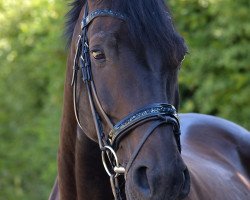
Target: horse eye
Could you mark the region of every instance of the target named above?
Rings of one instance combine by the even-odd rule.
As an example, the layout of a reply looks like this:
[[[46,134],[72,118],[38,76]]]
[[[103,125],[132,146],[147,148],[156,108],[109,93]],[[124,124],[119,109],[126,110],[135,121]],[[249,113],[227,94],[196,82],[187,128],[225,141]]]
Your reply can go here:
[[[92,56],[97,60],[100,60],[105,59],[105,55],[102,51],[98,50],[94,50],[92,51],[91,52]]]

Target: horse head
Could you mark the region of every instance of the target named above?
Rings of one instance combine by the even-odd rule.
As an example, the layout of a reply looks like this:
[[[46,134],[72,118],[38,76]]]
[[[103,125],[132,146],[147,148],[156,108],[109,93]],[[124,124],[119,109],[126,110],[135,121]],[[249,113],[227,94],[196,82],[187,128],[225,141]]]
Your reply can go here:
[[[73,66],[72,80],[75,112],[78,125],[78,139],[81,140],[82,134],[86,134],[90,139],[98,143],[103,153],[103,161],[108,172],[114,179],[114,191],[119,187],[120,175],[125,175],[125,191],[127,199],[182,199],[189,193],[190,181],[188,169],[182,159],[179,137],[180,132],[177,111],[179,99],[177,78],[179,68],[187,50],[183,39],[174,29],[170,15],[162,0],[152,1],[137,0],[133,1],[110,1],[106,0],[100,1],[85,1],[75,26],[71,44],[71,56],[68,63]],[[108,157],[111,163],[107,164]]]

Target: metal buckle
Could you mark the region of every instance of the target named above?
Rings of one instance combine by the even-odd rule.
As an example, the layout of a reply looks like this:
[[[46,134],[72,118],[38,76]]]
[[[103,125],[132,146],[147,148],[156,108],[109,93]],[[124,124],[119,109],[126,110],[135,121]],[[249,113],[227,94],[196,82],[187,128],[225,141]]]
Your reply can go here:
[[[116,154],[114,150],[113,151],[112,147],[106,145],[106,146],[103,147],[104,151],[103,149],[101,156],[102,156],[102,162],[105,169],[105,170],[110,177],[112,176],[116,177],[120,175],[120,174],[124,174],[125,172],[125,168],[119,165],[118,159]],[[112,162],[111,165],[113,168],[114,173],[110,172],[110,170],[108,168],[105,157],[105,153],[106,153],[108,157],[109,156],[108,152],[112,154],[113,157],[115,162],[115,166],[113,166]]]

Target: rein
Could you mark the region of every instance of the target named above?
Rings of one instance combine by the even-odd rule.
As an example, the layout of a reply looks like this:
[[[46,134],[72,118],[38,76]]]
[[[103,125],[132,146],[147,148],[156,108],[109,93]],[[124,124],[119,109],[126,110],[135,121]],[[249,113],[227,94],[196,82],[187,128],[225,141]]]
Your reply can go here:
[[[172,105],[164,103],[156,103],[148,105],[130,114],[114,125],[113,124],[103,109],[97,95],[92,75],[87,32],[89,24],[97,17],[107,16],[117,18],[126,22],[127,17],[123,14],[110,10],[104,9],[100,10],[96,10],[88,14],[88,6],[86,2],[84,16],[81,25],[81,33],[78,37],[76,52],[74,59],[72,80],[71,84],[73,88],[73,100],[75,116],[78,126],[83,130],[79,120],[79,117],[76,103],[77,83],[77,73],[81,68],[82,76],[82,80],[86,88],[96,132],[98,138],[98,142],[101,152],[103,165],[107,173],[110,177],[111,186],[114,197],[117,200],[122,199],[118,180],[118,175],[124,175],[126,180],[126,176],[133,162],[136,158],[140,150],[146,141],[148,137],[152,134],[155,129],[163,124],[170,124],[172,125],[175,138],[179,152],[181,152],[180,135],[180,128],[177,111]],[[143,137],[129,161],[126,167],[120,165],[116,154],[119,144],[125,135],[129,134],[129,132],[147,121],[155,121],[149,128]],[[100,116],[101,115],[110,128],[110,132],[106,135],[103,130],[103,123]],[[109,164],[106,163],[108,159]],[[110,172],[110,165],[112,169]],[[96,108],[98,108],[99,114]]]

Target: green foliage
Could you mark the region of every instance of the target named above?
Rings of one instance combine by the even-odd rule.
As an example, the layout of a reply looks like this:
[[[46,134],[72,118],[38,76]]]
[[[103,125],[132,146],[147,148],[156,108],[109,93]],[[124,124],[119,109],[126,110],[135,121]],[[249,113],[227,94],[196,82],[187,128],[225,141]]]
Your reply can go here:
[[[180,75],[180,87],[182,96],[181,107],[181,112],[197,112],[211,114],[226,118],[242,125],[249,129],[250,109],[249,99],[250,89],[250,29],[250,18],[249,14],[250,2],[246,0],[241,0],[237,1],[231,0],[226,1],[220,0],[183,0],[179,1],[169,0],[169,2],[177,29],[182,33],[189,47],[189,52],[183,65]]]
[[[64,77],[66,62],[66,54],[64,50],[65,41],[62,36],[64,15],[66,10],[66,2],[57,0],[35,0],[31,1],[23,0],[8,1],[0,0],[0,126],[0,198],[9,200],[20,199],[47,199],[56,175],[56,159],[60,124]],[[249,42],[250,29],[249,18],[249,2],[245,0],[234,1],[210,0],[169,0],[170,6],[177,29],[181,32],[188,44],[190,53],[186,58],[180,73],[180,87],[182,95],[181,112],[198,112],[218,115],[239,123],[250,129],[248,121],[250,117],[250,106],[248,99],[250,93]]]
[[[63,13],[65,9],[63,3],[55,0],[15,1],[7,1],[1,0],[0,3],[0,72],[0,136],[1,140],[0,151],[0,199],[47,199],[56,174],[56,160],[58,141],[58,136],[60,125],[60,118],[63,90],[63,85],[66,57],[62,35],[63,23]]]

